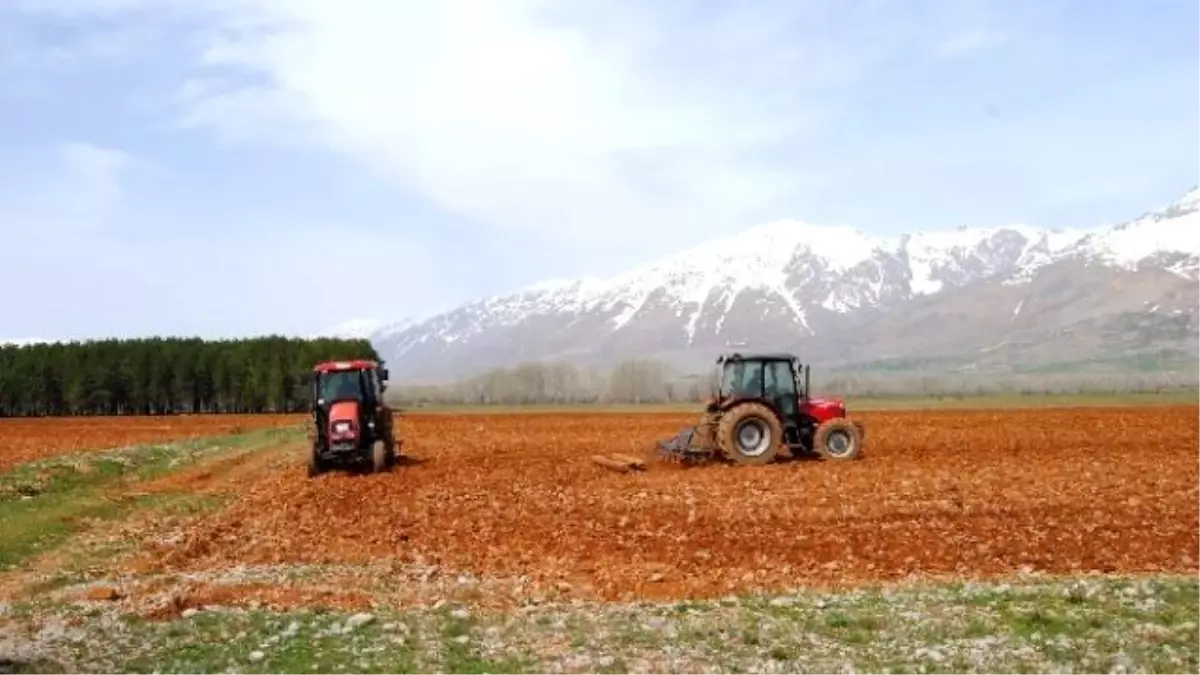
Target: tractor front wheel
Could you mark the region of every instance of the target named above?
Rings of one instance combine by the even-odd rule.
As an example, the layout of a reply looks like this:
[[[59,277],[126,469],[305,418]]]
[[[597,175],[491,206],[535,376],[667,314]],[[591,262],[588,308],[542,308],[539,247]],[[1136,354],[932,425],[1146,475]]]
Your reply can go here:
[[[717,426],[716,437],[722,453],[739,464],[762,465],[770,463],[775,457],[783,445],[782,425],[772,410],[763,404],[749,403],[734,407],[723,414]]]
[[[863,430],[860,425],[845,418],[837,418],[821,424],[817,429],[814,439],[814,448],[824,459],[841,460],[852,460],[860,458],[862,452]]]
[[[315,442],[310,450],[308,461],[307,474],[310,478],[315,477],[325,471],[325,464],[320,455],[320,448]]]
[[[373,470],[377,473],[386,471],[389,467],[388,459],[389,455],[388,447],[385,441],[378,440],[373,443],[372,450]]]

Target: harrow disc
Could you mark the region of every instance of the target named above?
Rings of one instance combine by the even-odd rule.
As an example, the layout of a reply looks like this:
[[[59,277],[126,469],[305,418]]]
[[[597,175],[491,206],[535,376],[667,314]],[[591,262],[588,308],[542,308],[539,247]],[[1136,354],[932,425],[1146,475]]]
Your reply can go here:
[[[711,438],[711,434],[702,421],[701,425],[683,430],[673,438],[658,443],[659,457],[665,462],[687,466],[693,466],[712,460],[716,450],[704,440]]]

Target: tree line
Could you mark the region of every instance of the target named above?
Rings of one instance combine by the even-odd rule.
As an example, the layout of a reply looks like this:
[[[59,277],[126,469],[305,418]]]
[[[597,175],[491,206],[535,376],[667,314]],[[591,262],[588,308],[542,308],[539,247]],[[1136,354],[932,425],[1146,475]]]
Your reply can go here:
[[[159,338],[0,346],[0,416],[121,415],[150,415],[184,413],[290,413],[306,410],[310,404],[310,376],[312,365],[323,360],[361,358],[378,360],[378,354],[368,340],[315,339],[309,340],[270,336],[259,338],[209,341],[196,338]]]
[[[710,377],[680,376],[659,360],[647,359],[620,362],[608,369],[583,367],[566,362],[531,362],[494,370],[454,383],[422,386],[406,385],[399,379],[389,392],[391,399],[404,408],[426,405],[519,405],[660,403],[700,401],[710,393]]]
[[[325,360],[359,358],[380,359],[368,340],[315,339],[307,340],[272,336],[250,339],[207,341],[196,338],[159,338],[0,346],[0,417],[29,416],[203,413],[292,413],[306,410],[310,404],[310,375],[313,364]],[[402,407],[430,405],[510,405],[700,403],[714,391],[712,373],[693,375],[677,372],[659,360],[645,359],[620,362],[609,368],[585,367],[566,362],[535,362],[500,368],[454,383],[422,386],[406,385],[400,377],[391,383],[388,398]],[[813,393],[847,396],[955,396],[989,394],[1070,394],[1179,391],[1196,389],[1197,375],[1194,371],[1109,374],[1020,374],[989,376],[971,374],[829,373],[813,371]]]

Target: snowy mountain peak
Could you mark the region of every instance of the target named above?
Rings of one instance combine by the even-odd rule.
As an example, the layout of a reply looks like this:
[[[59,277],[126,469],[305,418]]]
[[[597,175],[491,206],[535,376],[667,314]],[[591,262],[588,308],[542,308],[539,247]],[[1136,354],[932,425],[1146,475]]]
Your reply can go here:
[[[382,326],[376,330],[375,336],[385,337],[401,333],[416,325],[420,324],[424,319],[419,317],[405,317]]]
[[[520,287],[515,293],[527,294],[554,293],[566,291],[578,291],[601,283],[600,279],[592,277],[570,278],[559,278],[547,279]]]
[[[1193,188],[1179,200],[1137,218],[1090,235],[1081,245],[1081,253],[1089,258],[1128,269],[1135,269],[1145,261],[1164,257],[1172,259],[1165,269],[1190,279],[1196,279],[1200,254],[1200,188]]]
[[[1200,184],[1189,190],[1182,198],[1170,205],[1158,211],[1159,214],[1166,217],[1175,217],[1189,213],[1200,211]]]
[[[1194,189],[1177,202],[1122,225],[1091,230],[1039,228],[1021,224],[919,231],[892,237],[877,237],[848,226],[826,226],[793,219],[774,220],[732,235],[701,242],[669,256],[609,278],[552,279],[479,300],[423,320],[408,320],[377,331],[373,338],[389,359],[432,358],[450,354],[479,354],[481,359],[541,358],[548,354],[622,350],[691,350],[759,336],[766,325],[787,344],[805,336],[823,336],[843,319],[870,309],[883,315],[916,299],[940,296],[952,289],[1026,286],[1045,268],[1073,260],[1098,261],[1105,267],[1133,269],[1146,264],[1190,279],[1196,275],[1200,233],[1200,190]],[[1034,306],[1024,303],[1021,316],[1027,317]]]
[[[822,226],[796,220],[779,220],[754,227],[738,234],[710,241],[672,257],[673,260],[686,262],[701,257],[708,258],[707,262],[719,264],[738,261],[753,260],[777,268],[787,264],[795,254],[806,254],[821,260],[830,269],[845,270],[870,259],[876,249],[884,245],[884,240],[873,237],[857,229],[845,226]]]
[[[874,237],[848,226],[822,226],[796,220],[780,220],[757,226],[738,234],[703,242],[665,258],[611,278],[553,279],[525,286],[511,293],[466,304],[457,315],[434,319],[434,334],[419,338],[461,343],[498,326],[515,326],[533,316],[604,316],[603,330],[617,332],[651,316],[678,317],[689,345],[703,332],[721,333],[725,318],[742,298],[755,297],[773,307],[802,334],[816,333],[808,318],[815,312],[845,313],[969,282],[977,277],[1011,271],[1028,249],[1040,246],[1050,256],[1050,234],[1025,227],[967,228],[949,232],[925,232],[894,239]]]

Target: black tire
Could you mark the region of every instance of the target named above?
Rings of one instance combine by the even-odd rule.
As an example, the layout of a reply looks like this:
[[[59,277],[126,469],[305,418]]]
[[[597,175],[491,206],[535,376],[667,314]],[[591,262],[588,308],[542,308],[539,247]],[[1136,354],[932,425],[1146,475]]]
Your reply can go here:
[[[388,448],[386,442],[381,439],[374,442],[372,448],[372,459],[374,472],[379,473],[388,470]]]
[[[860,459],[862,455],[863,435],[860,425],[845,418],[836,418],[820,425],[817,429],[814,439],[814,449],[825,459],[844,461]]]
[[[315,477],[324,472],[325,466],[319,455],[319,448],[314,444],[310,450],[308,461],[307,474],[310,478]]]
[[[387,446],[386,460],[388,468],[392,468],[396,466],[398,462],[398,456],[396,448],[397,446],[394,438],[388,441]]]
[[[739,464],[752,465],[764,465],[773,461],[783,445],[782,425],[772,409],[762,404],[756,403],[746,403],[735,407],[725,412],[721,417],[716,430],[716,438],[721,451],[725,456]]]
[[[860,421],[852,421],[851,423],[855,426],[859,434],[860,442],[865,442],[866,432],[866,428],[864,424]]]

